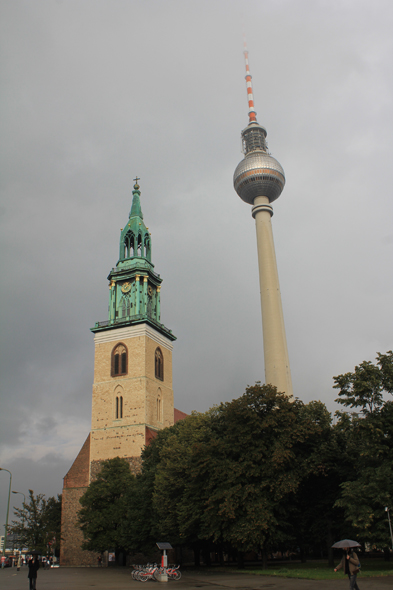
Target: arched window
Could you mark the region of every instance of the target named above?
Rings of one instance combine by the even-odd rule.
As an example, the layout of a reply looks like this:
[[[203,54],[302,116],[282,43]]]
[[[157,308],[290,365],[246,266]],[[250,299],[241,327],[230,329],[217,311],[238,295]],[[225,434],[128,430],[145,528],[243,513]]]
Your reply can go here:
[[[158,347],[155,352],[155,377],[163,381],[164,379],[164,361],[162,352],[160,348]]]
[[[121,310],[121,317],[124,318],[130,316],[132,304],[130,300],[129,296],[123,296],[120,301],[119,308],[117,308]]]
[[[116,396],[115,419],[119,419],[123,418],[123,397],[121,396]]]
[[[162,405],[161,390],[159,387],[157,394],[156,406],[157,414],[157,420],[158,422],[162,422]]]
[[[145,234],[144,239],[144,255],[150,262],[150,239],[149,234]]]
[[[118,344],[113,350],[112,355],[111,372],[112,376],[126,375],[128,370],[127,348],[122,344]]]
[[[128,231],[125,237],[124,242],[124,250],[125,258],[129,258],[134,256],[135,244],[134,239],[134,235],[132,231]]]

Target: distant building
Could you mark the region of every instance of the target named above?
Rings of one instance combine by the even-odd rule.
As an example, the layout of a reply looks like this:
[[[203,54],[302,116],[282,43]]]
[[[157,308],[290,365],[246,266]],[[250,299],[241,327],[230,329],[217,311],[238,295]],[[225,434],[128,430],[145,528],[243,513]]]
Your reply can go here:
[[[96,323],[93,329],[95,346],[94,379],[92,397],[92,422],[91,431],[71,468],[65,477],[62,498],[62,523],[60,565],[97,565],[97,554],[81,550],[83,534],[76,525],[78,512],[81,508],[79,500],[99,471],[102,461],[119,456],[128,461],[133,472],[137,473],[141,467],[141,451],[157,434],[160,429],[171,426],[178,420],[185,418],[186,414],[174,408],[172,381],[172,355],[173,343],[176,338],[161,322],[161,276],[155,272],[151,259],[152,251],[151,235],[144,223],[140,200],[140,189],[137,178],[134,186],[132,205],[128,220],[120,235],[119,261],[109,274],[109,307],[108,320]]]

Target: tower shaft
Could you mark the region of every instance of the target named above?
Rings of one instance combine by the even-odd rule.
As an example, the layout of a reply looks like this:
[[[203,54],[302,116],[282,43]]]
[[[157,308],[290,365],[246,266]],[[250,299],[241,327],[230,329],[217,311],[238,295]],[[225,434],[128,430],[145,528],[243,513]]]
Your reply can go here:
[[[271,220],[272,210],[267,197],[256,197],[252,211],[256,226],[260,289],[264,351],[265,377],[266,382],[276,386],[279,392],[284,392],[289,396],[293,395],[293,391],[286,337],[282,305]]]

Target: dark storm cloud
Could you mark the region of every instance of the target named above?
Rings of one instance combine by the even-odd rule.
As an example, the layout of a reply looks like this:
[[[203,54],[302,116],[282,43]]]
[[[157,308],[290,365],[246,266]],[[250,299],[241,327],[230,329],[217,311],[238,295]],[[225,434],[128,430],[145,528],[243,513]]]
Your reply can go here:
[[[17,491],[31,489],[51,495],[60,492],[63,478],[89,432],[94,348],[90,327],[107,316],[107,273],[117,263],[119,231],[129,215],[133,177],[141,176],[143,214],[152,235],[154,268],[163,276],[162,320],[178,337],[173,356],[176,406],[185,411],[200,410],[241,395],[246,385],[264,379],[261,323],[254,223],[249,208],[235,195],[232,174],[240,159],[240,130],[248,123],[240,21],[246,25],[258,121],[267,128],[269,148],[285,169],[287,184],[274,207],[273,228],[295,394],[305,401],[320,399],[334,410],[332,376],[352,369],[356,363],[392,348],[392,252],[393,248],[391,184],[392,10],[391,2],[346,2],[270,1],[156,2],[83,0],[63,2],[0,2],[2,73],[1,154],[2,358],[1,442],[0,465],[11,470]],[[7,473],[0,473],[0,497],[3,504],[8,490]]]

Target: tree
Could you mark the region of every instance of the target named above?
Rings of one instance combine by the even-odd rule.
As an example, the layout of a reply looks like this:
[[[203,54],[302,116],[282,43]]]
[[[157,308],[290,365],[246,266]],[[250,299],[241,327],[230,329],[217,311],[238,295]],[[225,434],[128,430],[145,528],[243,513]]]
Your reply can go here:
[[[160,450],[158,463],[155,472],[153,500],[153,506],[157,520],[156,530],[162,535],[169,536],[175,544],[182,546],[186,545],[194,549],[196,565],[199,565],[199,555],[201,550],[208,554],[207,550],[211,535],[204,535],[202,531],[204,513],[209,497],[207,482],[209,477],[208,463],[211,457],[214,440],[211,429],[212,411],[201,414],[196,413],[177,423],[170,431]],[[147,448],[146,455],[150,452]]]
[[[117,560],[120,553],[124,551],[126,545],[124,521],[127,508],[125,497],[128,490],[134,486],[135,479],[130,470],[129,464],[126,460],[117,457],[103,462],[96,480],[92,482],[80,500],[81,508],[78,514],[79,523],[85,539],[82,548],[88,550],[100,552],[110,549],[115,550]]]
[[[215,433],[215,447],[211,456],[211,473],[208,490],[209,499],[204,516],[204,535],[212,535],[214,540],[221,539],[229,543],[240,552],[260,548],[266,560],[267,551],[292,538],[290,518],[290,508],[300,484],[314,468],[310,452],[311,442],[320,431],[320,427],[300,400],[293,400],[278,392],[274,386],[257,384],[247,388],[245,394],[239,398],[218,407],[212,428]]]
[[[363,361],[359,366],[355,366],[354,372],[340,375],[333,377],[335,384],[333,387],[340,390],[338,394],[340,396],[335,401],[347,407],[355,408],[360,408],[363,414],[371,413],[381,408],[383,404],[384,397],[384,393],[393,393],[393,352],[389,351],[385,354],[377,353],[377,363],[374,364],[369,361]]]
[[[35,550],[45,554],[53,551],[53,542],[55,543],[54,547],[58,552],[60,544],[61,514],[61,495],[46,499],[44,494],[39,494],[35,496],[33,491],[29,489],[29,501],[23,504],[23,509],[14,509],[14,515],[19,519],[12,522],[11,532],[19,536],[21,545],[31,550]]]
[[[237,550],[240,556],[244,551],[261,548],[263,552],[292,537],[289,507],[301,482],[315,466],[309,452],[322,428],[315,417],[299,400],[292,401],[271,386],[257,384],[248,388],[240,398],[214,408],[206,414],[193,416],[173,427],[159,450],[154,485],[153,506],[161,532],[166,532],[173,539],[190,544],[214,542],[219,545]]]
[[[320,556],[327,553],[329,557],[329,565],[333,568],[333,555],[332,544],[339,538],[352,537],[348,530],[348,526],[344,521],[344,512],[342,508],[335,505],[341,493],[340,485],[352,475],[354,469],[353,462],[347,452],[347,442],[350,425],[350,421],[333,426],[331,416],[323,403],[314,401],[304,407],[313,414],[313,419],[319,423],[320,429],[317,439],[313,440],[312,449],[310,449],[310,459],[314,466],[307,477],[302,481],[296,494],[290,519],[293,527],[295,540],[294,548],[299,547],[302,561],[306,561],[306,557],[310,553]]]
[[[353,475],[341,484],[341,495],[335,504],[339,507],[344,508],[346,521],[356,530],[359,537],[366,541],[381,545],[389,545],[389,530],[385,510],[386,506],[392,506],[393,496],[393,402],[387,401],[377,410],[361,418],[353,416],[351,420],[351,428],[347,451],[352,458],[353,466]]]
[[[393,496],[393,402],[384,400],[384,394],[393,392],[393,354],[391,350],[385,354],[377,353],[377,363],[363,362],[354,371],[334,378],[336,383],[335,387],[340,389],[338,402],[346,406],[360,409],[360,414],[352,414],[338,413],[341,422],[349,423],[349,433],[346,451],[352,460],[351,475],[341,485],[341,494],[335,505],[344,509],[346,522],[356,530],[359,537],[368,542],[389,545],[389,531],[384,506],[392,506]]]

